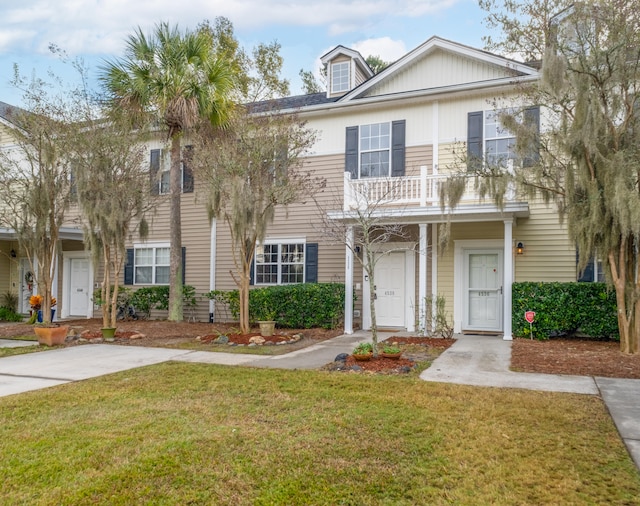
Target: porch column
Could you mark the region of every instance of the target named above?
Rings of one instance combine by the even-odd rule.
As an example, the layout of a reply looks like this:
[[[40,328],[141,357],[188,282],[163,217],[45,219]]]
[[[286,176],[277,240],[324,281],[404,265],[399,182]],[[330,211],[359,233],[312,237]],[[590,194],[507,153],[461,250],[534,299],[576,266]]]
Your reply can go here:
[[[345,334],[353,334],[353,275],[354,277],[353,260],[354,233],[353,226],[348,226],[346,234],[345,269],[345,301],[344,330]]]
[[[209,290],[212,291],[216,289],[216,255],[217,233],[217,221],[214,217],[211,222],[210,243],[210,269]],[[211,299],[209,301],[209,323],[215,322],[215,300]]]
[[[503,290],[503,328],[504,332],[503,336],[503,340],[512,340],[512,294],[513,272],[513,249],[512,245],[513,241],[512,236],[513,219],[506,219],[504,222],[504,267]]]
[[[426,318],[426,313],[425,300],[427,296],[427,253],[428,249],[427,232],[427,224],[422,222],[419,226],[419,286],[418,295],[419,299],[418,303],[419,313],[418,312],[419,329],[423,332],[425,332]]]

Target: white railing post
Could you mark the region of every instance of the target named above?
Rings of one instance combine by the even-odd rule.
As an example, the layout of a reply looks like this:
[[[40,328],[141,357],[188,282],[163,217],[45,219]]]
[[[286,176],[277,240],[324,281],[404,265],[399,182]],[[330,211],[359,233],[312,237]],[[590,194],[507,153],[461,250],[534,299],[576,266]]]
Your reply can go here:
[[[427,203],[427,167],[423,165],[420,168],[420,207],[426,207]]]
[[[351,173],[346,171],[344,173],[343,203],[343,210],[348,210],[351,208],[353,197],[353,190],[351,184]]]

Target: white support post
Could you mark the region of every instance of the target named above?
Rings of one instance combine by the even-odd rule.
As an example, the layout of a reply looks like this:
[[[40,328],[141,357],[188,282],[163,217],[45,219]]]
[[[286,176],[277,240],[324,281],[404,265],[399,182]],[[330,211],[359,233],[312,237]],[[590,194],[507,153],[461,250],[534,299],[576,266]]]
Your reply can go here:
[[[426,207],[427,203],[428,196],[427,177],[427,166],[420,166],[420,207]]]
[[[427,255],[428,251],[427,228],[427,223],[421,223],[419,226],[419,282],[418,293],[419,301],[418,305],[419,311],[418,317],[419,327],[423,332],[426,330],[426,309],[425,305],[427,294]]]
[[[353,193],[351,185],[351,172],[344,172],[343,203],[343,210],[347,211],[350,209],[353,203]]]
[[[512,245],[513,241],[512,237],[513,219],[506,219],[504,222],[504,265],[503,288],[503,340],[511,341],[513,339],[512,332],[512,294],[513,272],[513,249]]]
[[[431,280],[433,307],[428,309],[435,312],[435,306],[438,294],[438,227],[436,223],[430,224],[431,232],[431,262],[432,266],[431,271],[432,275]]]
[[[210,273],[209,288],[211,292],[216,289],[216,254],[217,232],[217,223],[215,218],[211,221],[210,244]],[[209,305],[209,322],[212,323],[215,321],[215,301],[210,298]]]
[[[353,334],[353,278],[354,276],[353,261],[354,231],[352,226],[347,228],[345,259],[345,304],[344,327],[344,334]]]

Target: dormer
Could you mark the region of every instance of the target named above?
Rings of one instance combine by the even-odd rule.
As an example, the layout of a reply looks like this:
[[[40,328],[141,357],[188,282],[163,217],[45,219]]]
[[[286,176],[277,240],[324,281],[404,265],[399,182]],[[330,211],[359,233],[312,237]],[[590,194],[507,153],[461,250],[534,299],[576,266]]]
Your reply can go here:
[[[338,46],[320,58],[326,69],[327,81],[327,97],[330,98],[344,95],[374,75],[371,69],[359,52],[342,46]]]

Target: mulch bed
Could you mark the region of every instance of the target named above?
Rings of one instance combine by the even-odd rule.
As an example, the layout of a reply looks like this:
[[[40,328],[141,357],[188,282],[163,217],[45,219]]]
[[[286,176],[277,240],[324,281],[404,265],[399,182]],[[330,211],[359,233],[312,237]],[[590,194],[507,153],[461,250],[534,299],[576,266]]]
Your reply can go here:
[[[542,341],[518,338],[513,341],[512,345],[511,368],[515,371],[556,374],[561,374],[640,379],[640,355],[627,355],[620,352],[620,346],[619,342],[576,339],[558,338]]]

